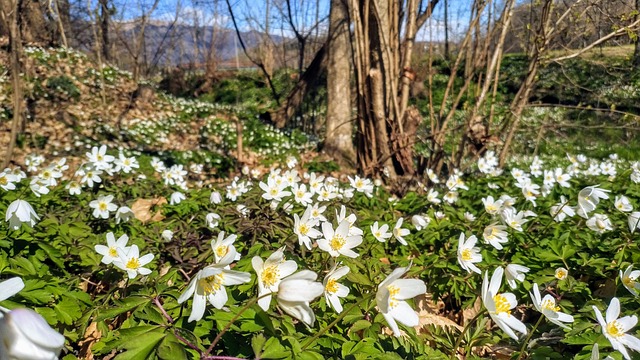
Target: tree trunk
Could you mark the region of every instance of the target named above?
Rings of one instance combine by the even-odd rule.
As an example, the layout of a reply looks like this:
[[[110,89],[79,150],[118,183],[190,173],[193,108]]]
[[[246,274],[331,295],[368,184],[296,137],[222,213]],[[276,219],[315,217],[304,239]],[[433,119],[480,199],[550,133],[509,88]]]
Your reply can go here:
[[[413,151],[416,130],[421,118],[408,105],[410,85],[415,79],[410,63],[416,31],[431,13],[432,7],[427,8],[428,13],[418,14],[418,1],[392,2],[381,0],[373,0],[366,2],[351,0],[350,5],[351,16],[353,23],[355,73],[357,86],[358,114],[358,130],[357,134],[358,154],[358,164],[362,172],[369,177],[383,173],[391,178],[398,176],[411,175],[415,173]],[[401,23],[399,14],[404,14],[404,24]],[[430,1],[434,6],[437,1]]]
[[[52,45],[52,33],[43,11],[42,4],[39,0],[18,0],[18,12],[19,16],[18,20],[18,24],[20,31],[20,37],[23,42],[30,43]]]
[[[449,59],[450,56],[449,51],[449,32],[448,25],[449,27],[448,20],[448,1],[446,0],[444,2],[444,55],[445,59]]]
[[[328,48],[327,85],[327,103],[326,132],[324,146],[325,152],[340,162],[345,161],[351,165],[355,165],[355,151],[352,138],[353,133],[351,121],[350,80],[350,55],[348,10],[344,0],[331,0]]]
[[[102,45],[101,49],[102,51],[102,57],[105,62],[107,62],[111,60],[110,53],[109,26],[110,20],[110,10],[108,6],[108,0],[99,0],[100,6],[100,29]]]
[[[636,67],[640,66],[640,30],[636,31],[636,36],[634,50],[633,63]],[[640,19],[640,0],[636,0],[635,2],[636,20]]]
[[[18,24],[20,15],[19,8],[19,0],[15,0],[11,3],[5,3],[0,10],[2,11],[2,21],[9,30],[10,40],[10,66],[13,91],[13,118],[10,139],[2,164],[2,168],[7,167],[12,158],[20,123],[23,121],[23,104],[22,83],[20,75],[22,72],[22,67],[20,61],[22,53],[22,45],[21,32]]]

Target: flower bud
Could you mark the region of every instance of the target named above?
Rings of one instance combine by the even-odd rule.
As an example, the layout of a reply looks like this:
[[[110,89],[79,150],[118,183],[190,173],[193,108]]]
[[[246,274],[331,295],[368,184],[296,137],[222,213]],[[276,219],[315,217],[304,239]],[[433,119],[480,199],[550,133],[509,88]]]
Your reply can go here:
[[[12,202],[7,209],[5,221],[9,222],[9,227],[14,230],[18,230],[23,222],[30,227],[34,226],[39,218],[31,205],[27,202],[19,199]]]

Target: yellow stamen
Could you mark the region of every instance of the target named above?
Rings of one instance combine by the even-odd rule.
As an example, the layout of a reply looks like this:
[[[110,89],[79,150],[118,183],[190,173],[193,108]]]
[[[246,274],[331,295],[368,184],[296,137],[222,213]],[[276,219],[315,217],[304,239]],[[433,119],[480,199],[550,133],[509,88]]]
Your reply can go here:
[[[387,288],[389,292],[389,307],[393,308],[398,305],[398,301],[396,298],[400,290],[397,286],[391,285],[387,286]]]
[[[204,278],[199,280],[199,285],[203,288],[204,295],[208,295],[216,292],[222,288],[224,277],[224,273],[221,273]]]
[[[265,287],[270,287],[274,285],[278,281],[279,277],[279,270],[277,266],[270,266],[263,269],[261,276],[261,280]]]
[[[337,251],[341,249],[346,243],[346,239],[341,235],[337,234],[336,233],[329,243],[330,246],[332,250]]]
[[[606,325],[606,329],[607,333],[613,337],[619,337],[624,335],[625,334],[622,330],[621,326],[618,321],[612,321]]]
[[[332,278],[330,278],[325,286],[325,291],[331,294],[335,293],[338,289],[338,285],[336,280]]]
[[[130,259],[129,259],[127,263],[126,264],[126,268],[128,269],[135,270],[139,268],[140,266],[140,264],[138,258],[134,257]]]
[[[556,306],[555,300],[551,299],[547,299],[543,301],[542,300],[541,307],[542,309],[551,310],[551,311],[556,312],[560,311],[560,307]]]
[[[505,313],[506,313],[510,316],[511,310],[510,312],[511,307],[510,304],[505,296],[501,294],[498,294],[493,297],[495,304],[496,311],[495,309],[496,314]]]
[[[461,258],[465,261],[471,261],[472,259],[472,253],[471,249],[467,248],[465,249],[463,249],[461,253]]]
[[[220,245],[216,247],[215,251],[217,256],[221,257],[225,256],[228,252],[228,246],[224,245]]]

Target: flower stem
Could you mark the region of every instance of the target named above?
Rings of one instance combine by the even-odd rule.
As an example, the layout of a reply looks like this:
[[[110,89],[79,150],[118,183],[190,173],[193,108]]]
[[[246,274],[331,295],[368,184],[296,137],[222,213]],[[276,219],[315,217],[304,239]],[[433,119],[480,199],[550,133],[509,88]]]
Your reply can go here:
[[[372,293],[366,295],[361,299],[357,302],[353,304],[346,310],[339,314],[337,318],[332,322],[324,328],[319,331],[312,337],[308,339],[305,343],[301,345],[301,350],[303,351],[310,345],[327,331],[334,326],[341,320],[353,309],[358,306],[366,300],[372,297],[376,293],[372,292]]]
[[[468,322],[465,325],[460,334],[454,346],[450,359],[452,360],[456,359],[457,352],[465,333],[466,333],[471,325],[476,322],[478,318],[482,315],[483,315],[486,310],[485,308],[481,308],[479,312]]]
[[[541,314],[538,320],[527,337],[523,343],[521,347],[519,356],[518,356],[517,360],[520,360],[524,358],[524,352],[526,347],[533,335],[536,330],[542,321],[545,315]]]
[[[160,302],[159,298],[157,296],[153,298],[153,300],[154,304],[158,307],[162,314],[168,322],[170,324],[174,323],[172,318],[166,311]]]
[[[243,307],[239,311],[225,326],[218,334],[202,356],[202,359],[216,359],[221,357],[210,357],[209,355],[213,349],[217,344],[220,340],[223,335],[228,331],[233,323],[238,320],[241,315],[252,306],[257,303],[258,300],[264,297],[274,295],[273,293],[268,293],[261,296],[252,299]]]

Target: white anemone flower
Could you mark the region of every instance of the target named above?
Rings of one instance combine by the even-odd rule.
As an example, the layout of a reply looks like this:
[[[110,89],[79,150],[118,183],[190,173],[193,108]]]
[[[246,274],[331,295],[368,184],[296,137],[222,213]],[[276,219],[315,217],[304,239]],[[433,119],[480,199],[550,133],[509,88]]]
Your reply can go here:
[[[403,218],[399,218],[396,223],[392,231],[392,233],[395,239],[399,242],[404,245],[408,245],[407,242],[404,238],[404,236],[406,236],[410,234],[410,230],[401,227],[403,223]]]
[[[635,230],[640,229],[640,212],[631,212],[633,213],[629,214],[628,220],[628,224],[630,232],[634,234]]]
[[[561,201],[550,208],[550,212],[556,222],[562,222],[567,216],[572,218],[575,214],[575,211],[573,207],[568,205],[568,201],[566,199],[564,195],[561,196]]]
[[[431,220],[427,217],[422,215],[417,215],[417,214],[412,216],[411,221],[417,231],[419,231],[425,228],[429,225],[430,221]]]
[[[627,197],[623,195],[620,195],[615,197],[615,199],[614,204],[617,209],[623,212],[629,212],[633,211],[633,207]]]
[[[29,226],[29,227],[33,227],[39,219],[40,219],[31,205],[26,201],[18,199],[14,201],[8,206],[6,214],[5,221],[9,222],[9,228],[14,230],[18,230],[23,223]]]
[[[74,180],[71,181],[70,181],[65,185],[65,189],[67,189],[68,190],[70,195],[78,195],[81,193],[82,189],[81,184]]]
[[[620,269],[620,278],[622,283],[627,290],[632,294],[637,297],[640,292],[640,284],[637,280],[640,275],[640,270],[633,270],[633,265],[630,265],[624,272]]]
[[[224,286],[237,285],[251,281],[251,276],[249,273],[232,270],[226,268],[233,259],[229,259],[230,261],[206,267],[198,272],[192,279],[187,288],[178,299],[178,303],[182,303],[193,296],[192,310],[187,322],[202,320],[206,306],[207,301],[217,309],[222,309],[228,300],[228,295]]]
[[[465,234],[461,232],[459,239],[458,247],[457,252],[457,257],[458,261],[462,268],[470,273],[471,271],[481,274],[480,269],[474,264],[482,261],[482,255],[479,253],[480,249],[475,246],[477,239],[475,235],[473,235],[465,239]]]
[[[577,214],[582,217],[586,219],[588,218],[588,214],[596,208],[601,199],[607,199],[610,197],[606,194],[611,191],[599,188],[599,185],[594,185],[586,187],[579,192],[578,197],[578,203]]]
[[[111,167],[111,163],[115,160],[114,156],[106,154],[107,149],[106,145],[103,145],[99,148],[94,146],[91,150],[91,152],[85,153],[89,161],[96,169],[101,170],[106,170]]]
[[[488,275],[488,271],[485,272],[482,288],[482,300],[484,305],[487,309],[493,321],[508,335],[515,340],[518,340],[518,336],[515,334],[514,330],[523,334],[527,334],[526,326],[511,314],[511,310],[517,306],[517,300],[514,294],[510,293],[499,293],[504,270],[499,266],[494,272],[489,283]]]
[[[323,234],[315,228],[318,224],[319,220],[312,217],[313,207],[308,205],[301,218],[296,214],[294,214],[294,232],[298,237],[299,245],[304,245],[310,251],[312,247],[312,239],[317,239]]]
[[[336,267],[327,274],[323,281],[325,298],[328,304],[338,313],[342,312],[343,308],[340,299],[346,297],[350,292],[349,288],[339,283],[338,280],[348,274],[350,270],[346,265],[341,267]]]
[[[370,229],[374,237],[380,242],[384,242],[391,237],[392,237],[392,233],[388,232],[389,228],[389,224],[384,224],[380,227],[378,221],[374,222],[370,227]]]
[[[64,346],[65,338],[54,330],[49,325],[43,317],[32,310],[23,308],[18,308],[7,313],[4,317],[0,319],[0,359],[26,360],[45,359],[57,359],[60,352]]]
[[[613,230],[612,224],[610,220],[607,215],[601,214],[595,214],[585,222],[588,228],[600,234],[601,234],[607,231]]]
[[[223,231],[219,233],[217,238],[212,240],[211,243],[214,255],[215,263],[220,264],[222,263],[229,264],[234,261],[240,260],[241,256],[237,251],[233,243],[237,240],[237,235],[233,234],[225,237],[225,232]]]
[[[568,276],[568,271],[567,269],[563,267],[560,267],[556,269],[554,273],[555,278],[559,280],[565,280]]]
[[[484,229],[483,234],[483,238],[485,242],[490,244],[498,250],[502,250],[503,248],[502,244],[507,243],[508,241],[508,234],[506,231],[506,226],[502,225],[498,225],[498,223],[494,223],[489,225]]]
[[[283,279],[279,284],[276,297],[278,305],[284,312],[298,319],[307,325],[312,327],[315,322],[315,314],[308,304],[313,300],[323,294],[324,290],[324,286],[320,282],[316,282],[317,274],[309,270],[303,270]]]
[[[117,267],[127,272],[129,279],[134,279],[138,274],[143,275],[149,275],[152,271],[144,266],[152,261],[154,257],[154,255],[150,253],[140,257],[138,246],[134,244],[127,251],[121,248],[117,249],[119,259],[114,259],[113,264]]]
[[[220,215],[219,215],[215,213],[208,213],[205,218],[206,220],[207,226],[212,229],[216,228],[219,224],[219,222],[221,219]]]
[[[210,196],[210,202],[213,204],[220,204],[222,201],[222,197],[219,191],[213,191]]]
[[[571,315],[561,312],[559,307],[557,306],[555,298],[552,295],[548,294],[542,298],[538,286],[535,282],[533,285],[533,292],[529,292],[533,302],[533,304],[537,311],[541,313],[551,322],[563,328],[567,329],[569,328],[565,323],[571,323],[575,320]]]
[[[500,200],[494,200],[493,196],[488,196],[487,198],[483,198],[482,201],[484,205],[485,209],[486,212],[492,215],[494,215],[498,214],[501,209],[504,203]]]
[[[171,194],[170,199],[170,205],[175,205],[180,203],[181,202],[186,199],[186,197],[183,193],[179,192],[175,192]]]
[[[383,281],[379,284],[376,296],[376,303],[378,308],[396,337],[401,335],[397,322],[399,322],[409,327],[413,327],[419,325],[419,316],[409,305],[405,300],[413,298],[416,296],[426,293],[426,286],[423,281],[416,279],[400,279],[408,270],[410,266],[396,269]]]
[[[525,278],[525,274],[529,272],[530,270],[528,267],[516,264],[510,264],[506,266],[505,274],[507,282],[511,289],[515,289],[517,287],[516,280],[519,282],[523,282]]]
[[[172,240],[174,233],[174,232],[168,229],[165,229],[161,234],[161,236],[164,240],[168,242]]]
[[[107,195],[105,196],[99,196],[97,200],[94,200],[89,203],[89,206],[94,209],[93,212],[93,216],[96,218],[109,219],[110,212],[114,212],[118,209],[117,205],[112,203],[114,196],[112,195]]]
[[[106,236],[107,242],[107,246],[103,245],[95,245],[94,250],[99,254],[104,256],[100,261],[104,264],[110,264],[119,258],[118,253],[118,248],[122,249],[125,253],[129,251],[129,247],[126,246],[129,239],[128,235],[124,234],[116,240],[114,235],[111,231]]]
[[[355,252],[352,249],[362,243],[362,236],[358,235],[349,235],[349,231],[350,225],[349,221],[346,219],[341,221],[335,231],[330,223],[326,222],[322,223],[322,229],[324,238],[317,240],[318,247],[322,250],[328,252],[333,257],[337,257],[341,255],[352,258],[358,257],[360,255]]]
[[[361,178],[358,176],[356,174],[354,178],[348,177],[351,187],[357,191],[364,193],[368,198],[372,197],[374,188],[372,183],[370,179],[365,178]]]
[[[625,316],[619,319],[620,311],[620,302],[615,296],[611,301],[604,317],[597,307],[593,306],[596,317],[602,329],[602,332],[609,341],[614,349],[620,351],[626,360],[631,360],[627,347],[635,351],[640,351],[640,339],[626,333],[630,330],[637,324],[638,320],[637,315]]]
[[[121,222],[127,222],[133,218],[135,217],[135,215],[131,208],[130,208],[126,206],[122,206],[117,209],[117,210],[115,214],[116,224],[118,224]]]
[[[252,264],[253,268],[256,272],[258,281],[258,295],[260,298],[257,303],[264,311],[268,310],[271,300],[271,294],[278,291],[278,287],[283,278],[292,274],[297,270],[297,265],[295,261],[291,260],[285,260],[283,252],[285,248],[280,248],[269,256],[265,262],[258,256],[252,257]]]

